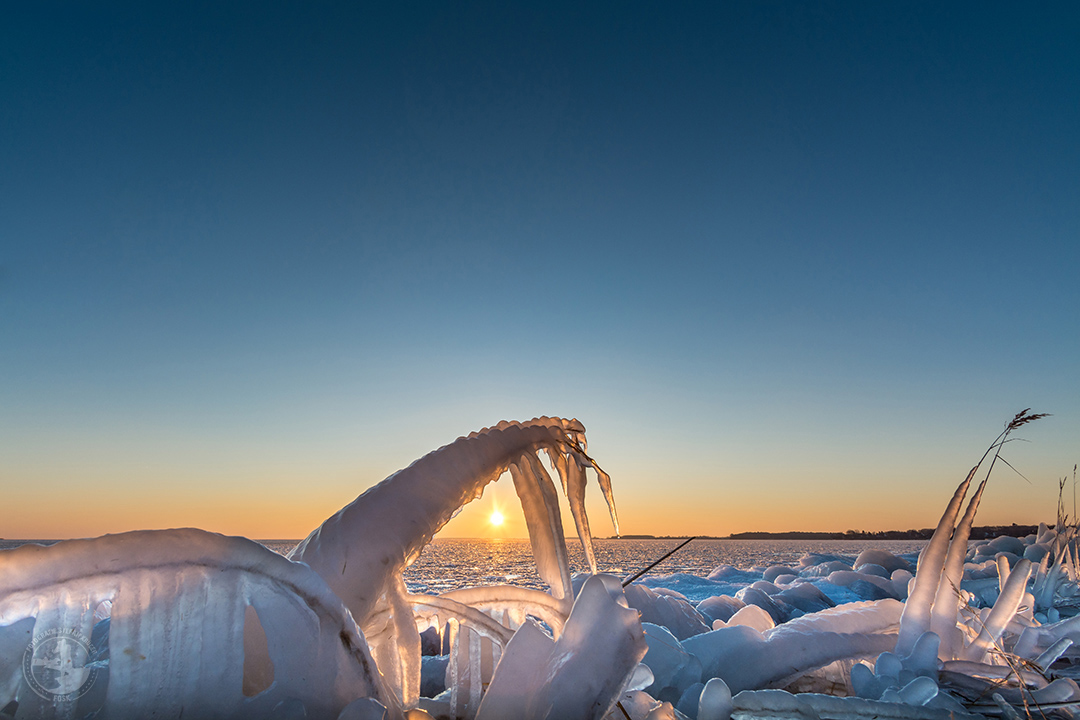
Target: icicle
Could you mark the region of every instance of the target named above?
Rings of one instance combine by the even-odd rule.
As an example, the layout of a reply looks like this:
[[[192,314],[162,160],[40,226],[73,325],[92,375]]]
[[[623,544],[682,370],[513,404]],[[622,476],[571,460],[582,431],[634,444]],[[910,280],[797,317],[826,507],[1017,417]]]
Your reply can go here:
[[[394,632],[392,645],[397,654],[397,661],[400,667],[400,683],[397,687],[402,706],[406,708],[415,706],[419,698],[421,667],[421,643],[411,609],[406,598],[408,593],[403,579],[399,576],[393,588],[387,592],[393,614],[392,621]]]
[[[522,457],[531,467],[533,475],[542,491],[547,508],[551,528],[551,532],[555,542],[556,558],[559,566],[561,591],[557,592],[553,591],[553,595],[558,599],[572,597],[571,575],[561,516],[557,491],[547,471],[538,457],[535,453],[527,453]],[[555,588],[555,583],[549,583]]]
[[[545,448],[551,464],[556,471],[560,478],[564,493],[568,494],[568,484],[569,480],[568,475],[568,456],[556,448]]]
[[[971,529],[986,483],[985,479],[978,487],[952,537],[947,557],[932,609],[931,628],[940,638],[939,655],[941,660],[953,659],[962,647],[961,633],[957,627],[957,617],[960,604],[961,582],[963,578],[963,568]]]
[[[569,504],[583,549],[591,574],[597,574],[597,568],[588,519],[585,510],[585,496],[586,476],[584,467],[575,462],[569,463],[566,488]]]
[[[448,623],[449,634],[452,638],[452,642],[447,670],[446,684],[449,691],[449,704],[453,718],[461,717],[465,714],[467,702],[467,689],[468,649],[469,645],[467,637],[470,631],[460,627],[455,619],[451,618]]]
[[[467,634],[469,645],[469,691],[468,710],[466,714],[466,718],[474,717],[479,707],[483,690],[481,638],[479,634],[470,630]]]
[[[904,607],[896,649],[898,655],[908,655],[919,637],[930,629],[932,608],[948,553],[949,543],[961,504],[978,466],[970,471],[968,476],[957,488],[938,524],[928,545],[920,556],[913,589]]]
[[[437,598],[454,601],[479,611],[488,612],[504,610],[509,611],[516,617],[531,615],[548,624],[552,631],[557,636],[561,631],[572,603],[565,600],[556,600],[549,594],[535,589],[505,585],[458,589],[441,594]]]
[[[505,645],[513,634],[511,630],[479,609],[455,600],[445,595],[440,596],[424,595],[407,595],[406,600],[414,609],[414,616],[418,613],[422,619],[426,614],[425,610],[454,621],[457,627],[466,626],[482,635]],[[487,588],[476,588],[481,591]]]
[[[610,476],[605,472],[594,465],[592,466],[598,477],[598,482],[605,498],[616,535],[620,535],[619,524],[617,514],[611,483]]]
[[[986,619],[978,636],[963,653],[964,659],[977,662],[981,662],[987,653],[1000,638],[1005,628],[1018,609],[1025,593],[1027,582],[1030,576],[1032,565],[1027,559],[1021,559],[1012,571],[1004,589]]]
[[[509,467],[518,496],[521,501],[540,578],[551,586],[552,595],[558,599],[566,598],[570,593],[570,576],[557,497],[550,480],[546,475],[538,477],[530,455],[524,455]]]

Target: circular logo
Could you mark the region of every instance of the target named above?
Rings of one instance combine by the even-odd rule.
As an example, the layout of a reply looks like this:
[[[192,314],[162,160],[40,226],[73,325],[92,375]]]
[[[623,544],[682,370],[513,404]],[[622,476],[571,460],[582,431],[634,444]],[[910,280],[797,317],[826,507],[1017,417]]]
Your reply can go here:
[[[43,698],[55,702],[67,702],[78,698],[88,691],[96,679],[97,668],[88,666],[94,654],[94,647],[81,632],[72,628],[54,628],[35,636],[24,652],[23,663],[23,674],[32,690]]]

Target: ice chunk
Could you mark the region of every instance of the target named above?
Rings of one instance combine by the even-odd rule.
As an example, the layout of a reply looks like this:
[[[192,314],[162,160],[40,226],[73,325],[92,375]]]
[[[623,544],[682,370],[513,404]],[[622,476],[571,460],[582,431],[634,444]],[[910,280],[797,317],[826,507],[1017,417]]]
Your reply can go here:
[[[674,705],[676,711],[692,720],[696,720],[698,712],[700,699],[701,694],[704,688],[704,684],[700,682],[696,682],[686,689]]]
[[[662,591],[658,592],[636,583],[632,583],[624,589],[628,605],[640,612],[642,622],[663,626],[680,640],[709,630],[709,626],[702,615],[683,598]]]
[[[768,567],[761,576],[765,581],[772,582],[779,576],[787,574],[788,575],[796,575],[798,571],[788,566],[780,565]]]
[[[804,613],[813,613],[830,608],[835,605],[823,592],[810,582],[800,582],[790,587],[785,589],[778,594],[776,599],[781,600],[790,606]]]
[[[700,696],[698,709],[697,720],[730,720],[733,708],[732,695],[726,683],[720,678],[712,678],[705,685]]]
[[[859,570],[863,565],[872,564],[882,567],[891,574],[897,570],[906,570],[910,572],[915,569],[912,565],[902,558],[896,556],[886,550],[878,549],[866,549],[861,552],[856,559],[853,565],[854,570]]]
[[[676,702],[687,688],[701,679],[701,664],[695,657],[686,652],[681,644],[666,628],[648,623],[642,623],[648,650],[642,662],[650,668],[654,679],[652,684],[644,688],[646,692],[660,700],[673,698]]]
[[[777,601],[774,597],[758,587],[748,586],[736,593],[736,597],[748,605],[754,605],[765,611],[772,619],[775,625],[788,620],[791,615],[791,609],[781,601]]]
[[[508,716],[526,720],[538,719],[597,720],[603,717],[616,701],[645,654],[647,647],[637,612],[626,606],[618,578],[598,575],[587,580],[576,599],[562,634],[546,656],[543,643],[536,634],[538,627],[532,628],[526,652],[511,656],[512,640],[496,670],[478,713],[479,720],[500,720]],[[514,713],[506,710],[516,706]]]
[[[365,698],[352,702],[338,714],[337,720],[384,720],[386,717],[386,708],[376,701],[369,698]]]
[[[746,605],[733,615],[727,622],[727,626],[744,626],[755,629],[759,632],[763,632],[777,626],[771,615],[759,606],[755,605]]]
[[[520,627],[508,644],[477,714],[477,720],[499,720],[503,718],[524,717],[527,706],[540,691],[543,678],[539,670],[548,666],[556,644],[540,627],[536,622],[530,619]]]
[[[709,624],[716,620],[721,620],[726,623],[739,609],[745,607],[745,603],[731,596],[721,595],[705,599],[698,604],[696,608],[700,614],[704,616]]]

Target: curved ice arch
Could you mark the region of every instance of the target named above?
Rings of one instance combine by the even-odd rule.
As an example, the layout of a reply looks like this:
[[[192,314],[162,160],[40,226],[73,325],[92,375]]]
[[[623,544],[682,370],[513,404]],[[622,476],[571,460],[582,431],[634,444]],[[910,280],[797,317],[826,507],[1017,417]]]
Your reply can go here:
[[[388,690],[350,613],[317,574],[245,538],[227,537],[194,529],[131,532],[88,540],[65,541],[49,547],[27,545],[0,555],[0,630],[33,617],[33,636],[54,629],[75,629],[90,638],[99,604],[111,601],[108,684],[103,709],[112,720],[149,717],[265,718],[281,703],[303,705],[308,717],[336,717],[351,701],[370,696],[388,709],[388,718],[401,718],[401,711]],[[265,670],[272,663],[273,682],[252,697],[244,696],[245,669]],[[21,669],[16,662],[0,680],[0,707],[11,701],[20,684]],[[251,638],[250,607],[254,609],[266,639],[263,652]],[[58,717],[74,716],[75,706],[62,703],[45,714]],[[19,704],[37,701],[26,692]]]
[[[594,469],[617,532],[618,525],[610,479],[586,453],[585,428],[575,419],[541,417],[525,422],[505,421],[457,440],[428,454],[374,486],[316,528],[288,557],[309,564],[346,604],[364,632],[380,668],[406,708],[419,702],[420,643],[414,610],[419,610],[421,623],[436,610],[431,602],[410,600],[401,575],[437,533],[466,503],[480,497],[485,486],[509,470],[525,515],[538,573],[551,589],[554,604],[537,598],[507,598],[501,605],[495,593],[484,598],[488,615],[504,615],[510,628],[523,621],[525,612],[551,618],[549,625],[558,629],[569,615],[573,601],[570,572],[556,488],[539,457],[540,452],[547,454],[566,494],[591,571],[597,573],[584,502],[585,468]],[[478,616],[445,602],[439,614],[470,628],[463,641],[474,646],[483,634],[497,643],[500,652],[503,644]],[[452,651],[451,674],[470,653],[461,644]],[[478,688],[477,673],[467,674]],[[530,604],[540,612],[523,611]]]
[[[434,536],[464,505],[480,496],[485,486],[510,470],[525,513],[540,577],[550,585],[554,598],[565,601],[567,614],[572,603],[568,561],[555,489],[537,454],[542,451],[550,455],[576,517],[584,518],[584,496],[580,490],[585,467],[595,470],[617,531],[619,527],[609,478],[585,452],[584,426],[576,420],[542,417],[521,423],[506,421],[459,439],[428,454],[374,486],[322,523],[288,557],[306,563],[324,578],[362,626],[395,577],[411,564]],[[591,538],[586,521],[577,524],[587,557],[593,558]]]

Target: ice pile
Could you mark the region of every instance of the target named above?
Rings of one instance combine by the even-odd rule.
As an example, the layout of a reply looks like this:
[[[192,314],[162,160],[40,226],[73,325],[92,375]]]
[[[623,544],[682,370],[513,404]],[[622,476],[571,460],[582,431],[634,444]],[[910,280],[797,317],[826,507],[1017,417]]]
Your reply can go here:
[[[597,572],[584,500],[587,471],[596,477],[618,528],[610,481],[587,453],[584,430],[578,421],[544,417],[498,424],[438,449],[367,491],[312,532],[287,560],[243,538],[227,538],[197,530],[146,531],[0,552],[0,718],[323,718],[345,720],[408,718],[598,720],[799,718],[825,720],[870,717],[937,720],[1001,714],[1012,720],[1034,708],[1064,716],[1080,703],[1080,689],[1070,676],[1079,632],[1075,529],[1041,527],[1035,536],[968,542],[985,479],[962,512],[975,469],[952,496],[931,541],[918,558],[869,549],[856,556],[806,555],[799,564],[745,569],[721,566],[705,577],[680,574],[629,584]],[[485,586],[426,596],[408,593],[401,574],[452,515],[508,471],[524,509],[538,571],[551,592],[511,586]],[[547,468],[559,477],[592,573],[571,577],[555,482]]]
[[[975,470],[955,491],[930,543],[919,556],[915,575],[911,557],[896,557],[883,550],[866,550],[856,557],[806,555],[797,567],[779,566],[746,570],[722,565],[705,578],[679,575],[651,579],[652,593],[626,593],[642,614],[649,651],[642,662],[652,671],[652,683],[622,697],[630,717],[700,718],[707,705],[704,688],[720,681],[734,695],[726,716],[828,718],[875,716],[931,719],[979,714],[1015,717],[1035,709],[1071,716],[1080,702],[1073,644],[1080,640],[1075,528],[1056,530],[1041,526],[1038,533],[1023,538],[1001,537],[969,544],[969,534],[986,481],[979,485],[962,516],[960,512]],[[712,625],[710,632],[687,632],[695,623]],[[671,590],[663,585],[676,585],[696,598]],[[701,596],[722,587],[724,595]]]

